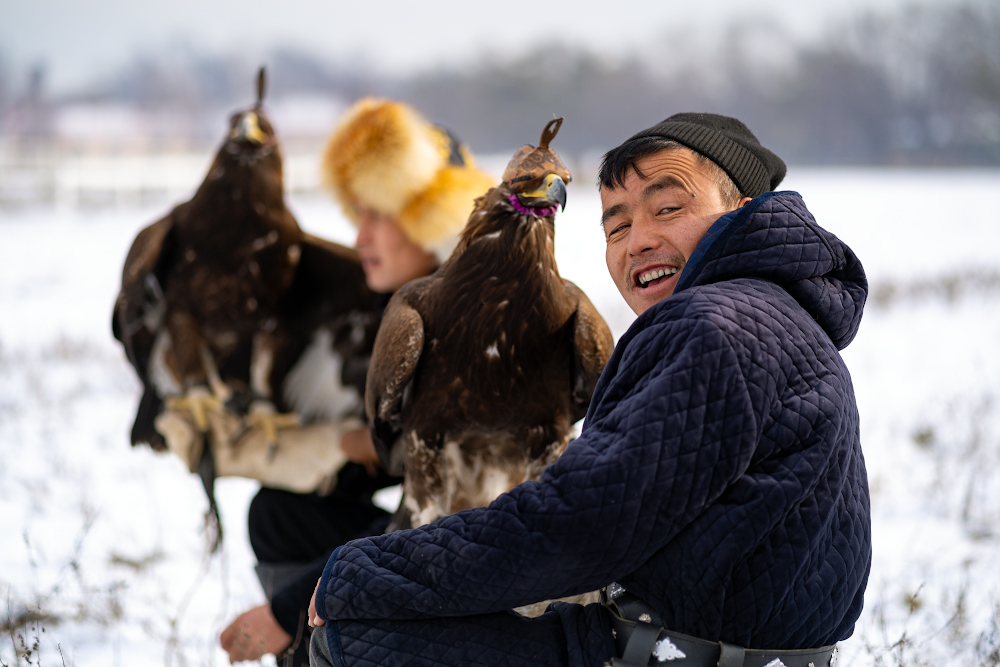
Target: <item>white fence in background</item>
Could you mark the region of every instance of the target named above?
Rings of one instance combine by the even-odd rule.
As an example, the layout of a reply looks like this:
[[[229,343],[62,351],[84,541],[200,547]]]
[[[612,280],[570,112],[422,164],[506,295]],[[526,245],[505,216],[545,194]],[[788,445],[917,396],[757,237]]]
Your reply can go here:
[[[18,151],[0,149],[0,207],[44,204],[70,208],[84,207],[131,206],[190,196],[203,180],[213,157],[211,152],[171,153],[78,154],[59,154],[54,150]],[[320,156],[316,154],[285,155],[284,172],[286,191],[295,193],[317,191],[320,186]]]
[[[40,205],[53,205],[66,208],[126,207],[184,200],[190,197],[206,176],[215,151],[92,151],[68,150],[55,143],[30,146],[17,145],[0,136],[0,208]],[[306,152],[299,146],[284,155],[284,178],[286,192],[291,194],[314,193],[321,189],[320,165],[322,141],[308,143],[316,152]],[[590,152],[578,157],[567,155],[562,156],[572,173],[574,181],[589,189],[594,187],[601,153]],[[477,166],[498,181],[514,150],[477,155]]]

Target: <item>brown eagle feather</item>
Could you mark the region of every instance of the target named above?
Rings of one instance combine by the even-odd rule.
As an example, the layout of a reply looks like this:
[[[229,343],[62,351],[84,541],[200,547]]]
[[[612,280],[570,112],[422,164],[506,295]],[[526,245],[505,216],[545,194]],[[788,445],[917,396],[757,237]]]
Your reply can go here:
[[[511,185],[508,179],[479,198],[455,251],[434,275],[407,284],[390,299],[375,344],[366,387],[366,406],[374,441],[386,465],[398,473],[405,469],[404,503],[393,524],[397,528],[423,524],[462,509],[484,505],[522,481],[538,478],[545,466],[554,461],[568,444],[574,422],[585,416],[594,387],[613,349],[613,339],[604,320],[581,290],[559,276],[554,254],[554,217],[524,214],[509,199],[534,187],[556,169],[551,166]],[[513,179],[525,172],[515,169]]]

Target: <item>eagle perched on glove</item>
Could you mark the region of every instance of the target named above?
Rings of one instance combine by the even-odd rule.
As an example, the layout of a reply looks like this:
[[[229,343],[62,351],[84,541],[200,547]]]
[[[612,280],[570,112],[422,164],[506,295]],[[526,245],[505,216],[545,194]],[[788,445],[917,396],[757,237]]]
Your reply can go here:
[[[349,415],[361,417],[364,379],[377,321],[371,315],[375,297],[367,288],[356,251],[304,233],[284,202],[282,160],[278,140],[262,104],[266,77],[262,68],[257,78],[257,104],[232,116],[228,133],[196,195],[139,233],[126,259],[111,326],[143,384],[144,391],[131,433],[132,443],[173,450],[201,475],[217,518],[211,485],[217,473],[256,477],[267,484],[301,492],[313,491],[320,482],[300,472],[333,474],[345,460],[328,425]]]
[[[554,461],[570,442],[573,424],[585,416],[593,390],[612,352],[613,339],[605,322],[582,291],[559,276],[554,254],[555,213],[565,206],[569,171],[549,145],[561,126],[562,118],[547,123],[537,148],[526,144],[515,154],[503,176],[503,182],[479,198],[454,252],[433,276],[407,283],[389,302],[376,339],[366,386],[366,409],[377,450],[390,471],[405,471],[404,502],[394,521],[394,529],[422,525],[465,508],[483,506],[521,482],[538,478],[545,466]]]

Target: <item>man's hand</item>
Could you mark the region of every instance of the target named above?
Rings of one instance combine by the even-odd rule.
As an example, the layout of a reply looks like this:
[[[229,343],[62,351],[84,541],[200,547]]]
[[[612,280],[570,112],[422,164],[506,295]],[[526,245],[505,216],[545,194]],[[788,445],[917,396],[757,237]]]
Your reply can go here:
[[[376,475],[379,459],[368,429],[357,429],[346,432],[342,437],[340,446],[347,458],[353,462],[364,465],[371,475]]]
[[[240,661],[251,660],[256,661],[266,654],[279,654],[290,646],[293,638],[279,625],[267,603],[239,615],[220,635],[220,644],[227,653],[231,664]]]
[[[316,627],[325,625],[325,621],[318,616],[316,609],[316,598],[321,579],[318,581],[310,602],[308,613],[309,625],[312,627]]]

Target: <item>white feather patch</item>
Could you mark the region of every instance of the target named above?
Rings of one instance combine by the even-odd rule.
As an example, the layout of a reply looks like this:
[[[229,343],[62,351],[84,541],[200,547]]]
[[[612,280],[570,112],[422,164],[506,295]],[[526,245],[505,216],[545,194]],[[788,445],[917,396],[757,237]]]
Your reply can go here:
[[[172,338],[166,330],[160,330],[155,339],[149,363],[149,378],[160,397],[182,394],[183,390],[180,379],[176,377],[173,370],[167,362],[167,354],[172,348]]]
[[[341,378],[342,359],[332,348],[333,337],[331,332],[325,328],[317,331],[309,346],[286,377],[283,389],[284,398],[293,410],[306,420],[331,421],[341,418],[356,410],[362,402],[359,393],[352,387],[342,385]]]

